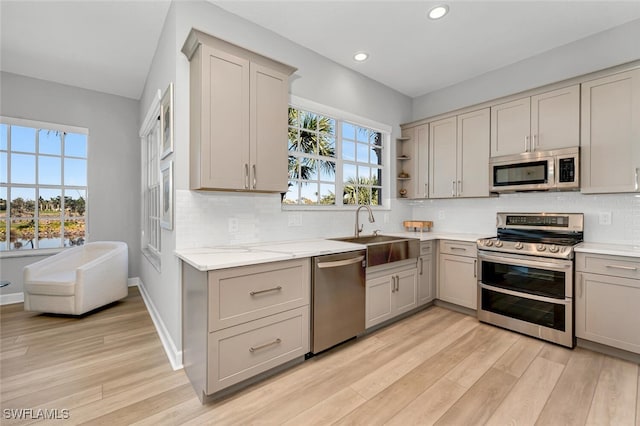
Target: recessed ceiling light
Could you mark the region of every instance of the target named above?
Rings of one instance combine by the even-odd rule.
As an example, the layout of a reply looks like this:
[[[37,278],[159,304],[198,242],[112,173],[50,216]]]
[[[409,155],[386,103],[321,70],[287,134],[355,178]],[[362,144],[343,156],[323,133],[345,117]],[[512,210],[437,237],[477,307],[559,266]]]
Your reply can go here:
[[[439,19],[446,15],[448,13],[449,9],[450,8],[446,5],[438,5],[440,6],[436,6],[429,10],[428,15],[429,18],[434,20]]]
[[[369,56],[368,53],[364,52],[356,52],[353,57],[355,61],[360,62],[362,62],[368,59]]]

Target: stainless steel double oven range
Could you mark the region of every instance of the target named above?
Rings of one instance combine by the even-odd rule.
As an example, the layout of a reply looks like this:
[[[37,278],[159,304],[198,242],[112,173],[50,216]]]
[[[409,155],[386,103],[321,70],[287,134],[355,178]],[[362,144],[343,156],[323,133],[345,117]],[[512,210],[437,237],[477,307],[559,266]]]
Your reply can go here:
[[[497,213],[497,237],[477,240],[479,265],[478,284],[478,320],[569,347],[575,346],[573,297],[574,279],[574,246],[583,240],[583,214],[573,213]]]

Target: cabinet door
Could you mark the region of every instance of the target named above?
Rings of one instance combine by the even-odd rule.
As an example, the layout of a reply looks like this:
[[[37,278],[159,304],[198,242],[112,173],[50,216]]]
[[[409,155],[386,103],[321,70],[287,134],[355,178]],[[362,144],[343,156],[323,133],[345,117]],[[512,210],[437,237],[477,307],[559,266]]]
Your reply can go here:
[[[370,327],[385,321],[393,317],[392,292],[393,281],[391,277],[388,275],[366,281],[366,328]]]
[[[477,260],[474,258],[444,254],[441,254],[439,258],[439,272],[438,289],[439,299],[458,305],[473,309],[477,309],[477,275],[476,270]]]
[[[458,160],[457,167],[458,172],[456,193],[458,197],[476,197],[489,196],[489,165],[488,167],[490,144],[490,108],[459,115],[457,119]]]
[[[639,189],[640,157],[640,91],[640,69],[613,75],[582,84],[582,96],[581,121],[582,125],[581,156],[581,192],[589,193],[637,192]]]
[[[425,256],[421,256],[418,260],[418,306],[423,305],[431,301],[435,298],[435,294],[433,274],[434,269],[433,266],[433,260],[432,255],[427,255]]]
[[[577,337],[640,354],[640,316],[637,311],[640,304],[640,280],[587,273],[577,273],[576,278],[577,287],[576,291],[575,312],[576,317],[575,330]]]
[[[202,45],[202,98],[201,143],[200,152],[194,154],[200,156],[201,168],[201,187],[208,188],[237,189],[248,189],[249,151],[249,129],[247,125],[249,117],[249,61],[228,53]]]
[[[580,146],[579,136],[580,126],[580,94],[578,85],[556,90],[531,97],[531,123],[532,151],[537,151]]]
[[[251,80],[250,85],[251,89],[250,144],[251,149],[250,156],[250,188],[261,191],[287,192],[288,163],[287,150],[288,76],[259,64],[251,63],[250,70]]]
[[[528,97],[491,107],[491,149],[490,153],[491,157],[523,153],[529,151],[530,141],[530,98]]]
[[[395,274],[396,280],[396,289],[393,296],[394,302],[394,316],[411,310],[417,307],[417,271],[415,267],[414,268],[400,272]]]
[[[456,117],[453,117],[433,122],[429,124],[430,156],[430,163],[429,167],[430,173],[429,198],[451,198],[455,196],[457,175],[456,169],[457,147],[457,138]]]

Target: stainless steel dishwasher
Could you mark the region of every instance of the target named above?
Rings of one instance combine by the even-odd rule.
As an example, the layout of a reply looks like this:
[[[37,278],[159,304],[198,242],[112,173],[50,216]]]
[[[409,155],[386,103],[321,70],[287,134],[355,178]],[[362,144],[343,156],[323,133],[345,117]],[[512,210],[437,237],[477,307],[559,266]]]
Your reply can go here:
[[[312,286],[312,308],[311,353],[316,354],[365,332],[365,264],[366,250],[313,257]]]

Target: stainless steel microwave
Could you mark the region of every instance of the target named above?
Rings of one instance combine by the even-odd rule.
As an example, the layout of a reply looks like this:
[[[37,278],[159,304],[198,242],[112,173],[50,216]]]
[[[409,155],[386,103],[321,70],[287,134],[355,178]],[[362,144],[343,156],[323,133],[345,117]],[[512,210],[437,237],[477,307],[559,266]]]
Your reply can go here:
[[[495,157],[490,158],[489,166],[490,178],[490,191],[498,193],[525,191],[574,191],[579,190],[579,147],[574,147],[547,151],[539,151],[507,156]]]

